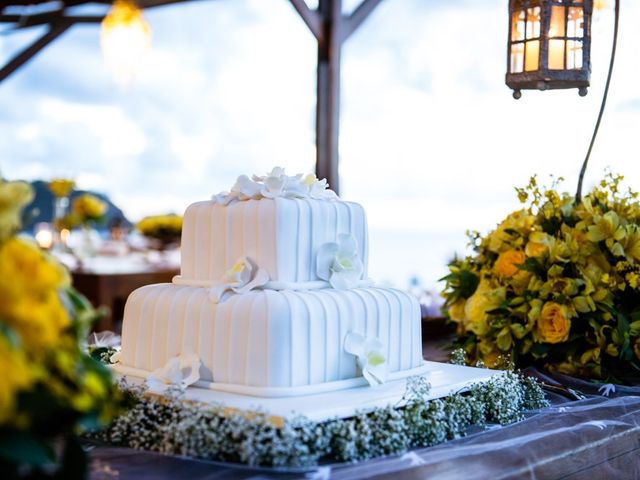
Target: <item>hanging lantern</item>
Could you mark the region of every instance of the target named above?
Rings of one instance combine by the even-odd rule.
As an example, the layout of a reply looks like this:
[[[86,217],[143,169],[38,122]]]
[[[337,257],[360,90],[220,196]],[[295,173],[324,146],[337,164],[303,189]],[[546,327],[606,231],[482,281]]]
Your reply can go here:
[[[592,0],[509,0],[509,13],[508,70],[506,76],[506,84],[514,90],[513,95],[516,99],[520,98],[522,89],[536,89],[540,90],[555,89],[578,88],[580,96],[586,95],[590,76],[590,47]]]
[[[102,22],[101,35],[101,44],[106,63],[113,72],[117,83],[124,85],[129,84],[140,64],[141,60],[151,45],[151,34],[149,26],[143,17],[142,13],[133,0],[115,0],[111,9]]]

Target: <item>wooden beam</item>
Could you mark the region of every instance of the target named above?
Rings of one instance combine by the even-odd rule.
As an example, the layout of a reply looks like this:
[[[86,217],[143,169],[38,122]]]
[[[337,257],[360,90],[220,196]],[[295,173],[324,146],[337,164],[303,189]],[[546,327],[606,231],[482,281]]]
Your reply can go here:
[[[339,158],[339,133],[340,99],[341,34],[342,22],[342,0],[319,0],[319,6],[318,10],[323,19],[323,34],[318,44],[317,89],[316,122],[316,175],[320,178],[326,178],[331,188],[338,194],[340,189],[338,168]]]
[[[368,17],[375,8],[380,4],[382,0],[363,0],[353,12],[347,18],[344,23],[344,27],[342,33],[342,41],[344,41],[354,32],[355,32]]]
[[[28,47],[18,54],[0,69],[0,82],[1,82],[14,72],[54,40],[64,33],[73,24],[65,23],[52,25],[51,27],[45,34]]]
[[[64,15],[62,10],[58,9],[30,14],[0,14],[0,23],[15,23],[17,29],[47,24],[70,23],[68,24],[81,23],[100,23],[106,15],[106,9],[104,15]],[[138,0],[138,6],[142,9],[146,9],[155,8],[187,1],[196,1],[194,0]],[[66,2],[67,6],[79,5],[88,2],[77,0],[79,1]],[[104,0],[104,3],[110,3],[112,0]],[[318,24],[320,24],[319,17]],[[310,11],[315,14],[316,12]]]
[[[0,15],[0,23],[16,23],[14,30],[43,25],[65,25],[70,26],[76,23],[100,23],[104,18],[104,16],[62,16],[59,11],[24,16],[20,15]]]
[[[317,40],[321,41],[323,27],[322,26],[322,18],[318,12],[310,9],[304,0],[290,0],[290,2],[294,8],[298,13],[312,33]]]

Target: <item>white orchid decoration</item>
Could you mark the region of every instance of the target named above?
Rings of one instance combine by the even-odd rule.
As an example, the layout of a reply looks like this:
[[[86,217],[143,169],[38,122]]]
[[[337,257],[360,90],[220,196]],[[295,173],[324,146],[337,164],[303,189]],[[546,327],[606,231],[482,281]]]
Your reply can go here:
[[[209,293],[209,299],[215,303],[220,303],[223,299],[225,293],[229,292],[233,292],[237,294],[243,294],[255,288],[261,287],[269,282],[269,276],[266,270],[260,268],[248,257],[242,257],[224,274],[221,280],[221,284],[210,288]]]
[[[359,283],[363,276],[364,266],[362,260],[359,258],[357,241],[353,235],[347,234],[340,234],[337,239],[337,243],[331,242],[326,243],[319,247],[316,261],[317,269],[316,273],[319,278],[328,281],[334,289],[347,289],[356,287]]]
[[[382,342],[376,338],[367,338],[355,332],[350,332],[345,336],[344,347],[346,352],[356,356],[358,365],[361,368],[363,376],[371,386],[383,384],[386,380],[388,375],[388,364],[384,355]]]
[[[186,351],[175,357],[170,358],[163,367],[158,368],[148,375],[146,381],[149,387],[158,390],[162,390],[170,386],[177,386],[185,388],[200,380],[200,371],[201,362],[199,356],[194,352],[190,350]]]
[[[240,175],[230,192],[223,192],[212,197],[215,203],[226,205],[234,201],[243,201],[252,199],[284,197],[291,198],[336,199],[337,195],[329,189],[326,179],[318,180],[315,175],[311,174],[303,178],[302,174],[291,176],[286,175],[284,169],[280,167],[274,167],[270,172],[263,176],[254,175],[250,178],[246,175]]]

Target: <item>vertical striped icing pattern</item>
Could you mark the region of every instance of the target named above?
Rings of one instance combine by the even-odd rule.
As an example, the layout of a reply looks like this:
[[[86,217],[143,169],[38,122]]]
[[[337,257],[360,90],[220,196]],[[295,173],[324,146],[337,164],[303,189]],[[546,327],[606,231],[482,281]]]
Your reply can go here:
[[[352,234],[357,240],[359,247],[359,254],[365,264],[365,274],[368,254],[368,244],[366,220],[363,208],[358,204],[339,201],[326,201],[310,199],[291,199],[279,198],[275,200],[277,211],[277,261],[279,273],[277,280],[302,282],[318,280],[316,273],[316,260],[319,247],[328,242],[335,242],[340,234]]]
[[[339,234],[353,234],[358,243],[360,255],[367,271],[368,249],[367,225],[364,210],[360,205],[351,202],[278,198],[236,202],[226,206],[208,202],[198,202],[188,207],[185,213],[182,246],[181,272],[184,279],[217,281],[240,257],[249,256],[268,272],[272,280],[291,282],[302,282],[318,280],[316,273],[316,259],[318,250],[324,243],[336,241]]]
[[[186,278],[195,278],[195,268],[196,256],[200,255],[201,248],[197,241],[196,227],[197,223],[197,212],[210,202],[199,202],[191,205],[186,209],[183,219],[183,227],[181,243],[181,274]]]
[[[390,373],[417,367],[421,364],[421,329],[418,302],[403,291],[381,288],[366,288],[341,291],[330,289],[310,291],[253,291],[243,295],[236,295],[217,305],[208,300],[207,289],[161,284],[144,287],[134,292],[127,301],[123,328],[122,359],[124,365],[152,371],[164,365],[169,358],[187,350],[196,350],[202,361],[201,375],[203,380],[261,387],[295,387],[351,378],[359,375],[355,357],[344,351],[344,338],[348,332],[353,331],[368,337],[378,337],[385,347]]]

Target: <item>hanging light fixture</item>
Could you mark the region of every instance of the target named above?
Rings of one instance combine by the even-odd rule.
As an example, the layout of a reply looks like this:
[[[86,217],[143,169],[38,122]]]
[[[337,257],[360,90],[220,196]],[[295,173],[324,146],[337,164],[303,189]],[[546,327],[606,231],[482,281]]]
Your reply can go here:
[[[513,95],[516,99],[521,98],[521,89],[536,89],[540,90],[555,89],[578,88],[580,96],[586,95],[590,76],[590,53],[592,0],[509,0],[509,11],[508,70],[506,76],[506,84],[514,90]]]
[[[150,47],[151,43],[151,32],[149,26],[143,17],[142,13],[133,0],[115,0],[109,12],[102,22],[101,35],[101,45],[106,63],[113,72],[117,83],[124,85],[129,84],[135,75],[141,60]]]

